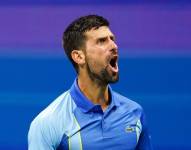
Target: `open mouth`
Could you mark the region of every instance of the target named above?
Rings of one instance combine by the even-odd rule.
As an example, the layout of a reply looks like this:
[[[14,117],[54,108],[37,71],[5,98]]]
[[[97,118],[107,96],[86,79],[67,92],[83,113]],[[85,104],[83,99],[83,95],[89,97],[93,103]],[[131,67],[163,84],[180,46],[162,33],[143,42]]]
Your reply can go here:
[[[117,59],[118,61],[118,56],[116,55],[117,56],[113,56],[110,61],[110,63],[109,63],[111,68],[113,72],[118,72],[118,66]]]

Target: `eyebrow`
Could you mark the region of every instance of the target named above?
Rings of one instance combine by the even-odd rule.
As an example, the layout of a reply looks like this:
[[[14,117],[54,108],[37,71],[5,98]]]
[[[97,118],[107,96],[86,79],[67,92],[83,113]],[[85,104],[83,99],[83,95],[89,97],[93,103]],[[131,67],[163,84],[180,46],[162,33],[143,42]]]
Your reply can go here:
[[[95,40],[100,40],[107,39],[109,37],[107,36],[102,36],[104,37],[99,37]],[[115,36],[113,35],[108,36],[110,37],[110,39],[114,41],[115,40]]]

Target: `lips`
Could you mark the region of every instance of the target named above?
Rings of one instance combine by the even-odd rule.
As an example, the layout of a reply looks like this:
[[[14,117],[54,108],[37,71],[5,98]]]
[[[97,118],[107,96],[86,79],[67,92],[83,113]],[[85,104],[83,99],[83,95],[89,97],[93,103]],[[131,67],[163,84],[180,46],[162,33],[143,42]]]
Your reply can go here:
[[[118,71],[118,55],[116,55],[112,57],[111,58],[109,62],[109,68],[113,71],[111,72],[117,73]]]

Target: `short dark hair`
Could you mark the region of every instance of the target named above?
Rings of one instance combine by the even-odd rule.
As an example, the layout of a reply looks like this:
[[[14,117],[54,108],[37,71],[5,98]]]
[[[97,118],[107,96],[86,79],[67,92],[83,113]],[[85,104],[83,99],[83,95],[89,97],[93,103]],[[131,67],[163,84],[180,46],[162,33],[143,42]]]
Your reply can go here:
[[[78,66],[73,60],[71,56],[71,52],[76,49],[76,50],[84,47],[85,45],[86,36],[85,38],[85,32],[89,31],[93,28],[97,29],[102,26],[109,26],[109,21],[101,16],[95,15],[86,15],[88,16],[83,16],[75,20],[70,24],[69,25],[66,29],[63,34],[63,47],[67,56],[72,63],[74,67],[78,74]]]

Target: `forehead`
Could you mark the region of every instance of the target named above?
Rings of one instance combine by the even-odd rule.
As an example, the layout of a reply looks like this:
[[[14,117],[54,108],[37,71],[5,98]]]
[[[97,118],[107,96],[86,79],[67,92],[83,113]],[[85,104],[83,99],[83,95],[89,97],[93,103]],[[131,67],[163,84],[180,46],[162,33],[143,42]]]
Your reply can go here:
[[[110,36],[114,36],[110,29],[108,29],[110,28],[106,26],[102,26],[97,29],[94,29],[94,28],[86,32],[85,35],[88,41],[89,40],[95,40],[99,38]]]

